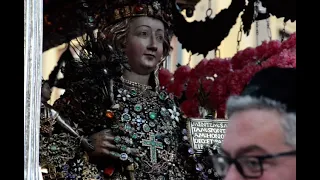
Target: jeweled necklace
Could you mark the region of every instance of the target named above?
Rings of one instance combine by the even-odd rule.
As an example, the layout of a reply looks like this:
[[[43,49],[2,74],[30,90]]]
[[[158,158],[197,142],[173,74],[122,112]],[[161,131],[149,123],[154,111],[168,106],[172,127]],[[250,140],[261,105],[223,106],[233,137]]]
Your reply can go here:
[[[131,81],[123,78],[123,76],[121,76],[120,79],[123,83],[129,86],[144,90],[151,89],[152,89],[152,87],[148,85],[143,84]]]

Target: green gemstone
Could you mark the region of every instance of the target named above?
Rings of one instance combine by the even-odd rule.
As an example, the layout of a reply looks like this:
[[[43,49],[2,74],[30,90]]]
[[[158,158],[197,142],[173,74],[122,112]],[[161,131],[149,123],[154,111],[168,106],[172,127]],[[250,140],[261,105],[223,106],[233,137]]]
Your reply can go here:
[[[128,124],[126,124],[124,128],[127,130],[131,130],[131,126]]]
[[[88,20],[89,18],[89,22],[93,22],[94,20],[95,19],[91,16],[89,16]]]
[[[119,143],[121,140],[122,139],[118,136],[117,135],[114,139],[115,143]]]
[[[133,89],[131,91],[131,95],[134,96],[138,95],[137,94],[137,91]]]
[[[166,93],[162,92],[159,94],[160,101],[161,100],[165,100],[166,98]]]
[[[142,105],[141,104],[137,104],[134,106],[134,110],[137,112],[140,112],[142,109]]]
[[[126,113],[122,115],[121,119],[124,121],[129,121],[131,118],[132,117],[128,114]]]
[[[122,145],[120,149],[122,150],[120,151],[126,151],[127,147],[124,145]]]
[[[50,150],[55,151],[58,149],[57,146],[53,145],[50,147]]]
[[[156,117],[157,116],[156,113],[152,112],[150,112],[149,115],[150,119],[154,120]]]
[[[138,136],[135,132],[132,136],[133,139],[137,139]]]

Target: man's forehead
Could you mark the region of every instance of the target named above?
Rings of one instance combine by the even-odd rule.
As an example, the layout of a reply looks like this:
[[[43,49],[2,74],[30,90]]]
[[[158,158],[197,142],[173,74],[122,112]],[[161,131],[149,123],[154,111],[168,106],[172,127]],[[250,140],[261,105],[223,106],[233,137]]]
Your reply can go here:
[[[260,147],[254,149],[257,150],[260,148],[260,150],[268,151],[269,147],[275,144],[281,144],[283,139],[283,135],[281,127],[279,120],[280,116],[269,111],[253,110],[255,111],[246,111],[234,114],[230,118],[226,132],[226,134],[223,141],[222,148],[227,151],[233,155],[239,151],[245,149],[249,149],[253,147]]]
[[[230,118],[227,129],[228,132],[228,129],[237,128],[234,130],[242,130],[244,131],[249,129],[253,130],[257,130],[261,128],[261,127],[270,126],[276,126],[280,125],[280,118],[281,118],[280,114],[276,111],[272,110],[258,109],[248,109],[250,110],[241,111],[233,114]]]

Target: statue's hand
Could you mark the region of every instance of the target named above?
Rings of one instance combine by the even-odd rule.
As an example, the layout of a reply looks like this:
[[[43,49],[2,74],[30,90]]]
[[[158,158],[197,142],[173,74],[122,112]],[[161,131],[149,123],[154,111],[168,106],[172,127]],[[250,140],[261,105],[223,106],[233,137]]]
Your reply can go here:
[[[93,144],[94,150],[90,152],[88,152],[89,156],[94,157],[101,157],[120,158],[116,155],[120,154],[116,151],[118,151],[118,149],[114,144],[114,137],[111,133],[111,130],[107,129],[105,130],[104,130],[94,134],[90,137],[91,142],[92,146]]]

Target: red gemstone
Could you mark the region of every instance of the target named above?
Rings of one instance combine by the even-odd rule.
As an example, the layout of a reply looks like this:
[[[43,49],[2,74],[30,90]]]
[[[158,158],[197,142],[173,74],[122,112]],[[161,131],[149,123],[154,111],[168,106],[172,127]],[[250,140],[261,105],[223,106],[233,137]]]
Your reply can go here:
[[[135,9],[136,12],[140,13],[144,8],[141,6],[136,6]]]
[[[114,172],[115,169],[112,167],[108,167],[104,169],[104,174],[108,176],[112,176]]]

